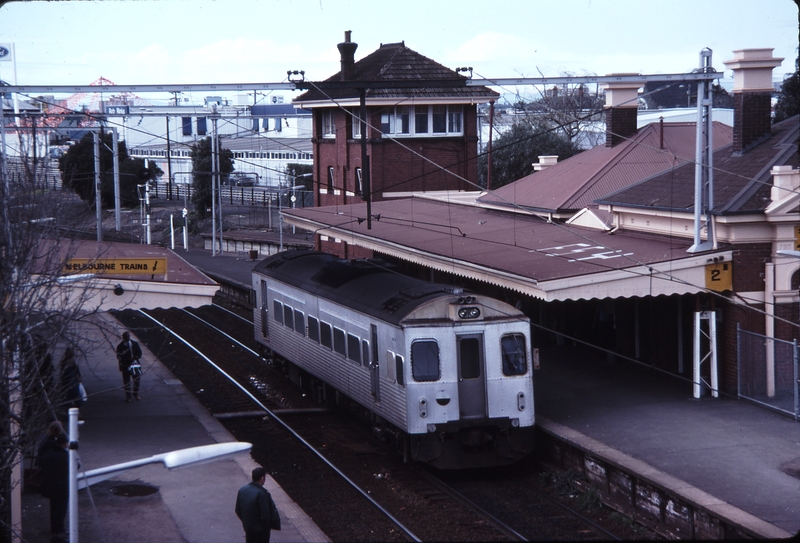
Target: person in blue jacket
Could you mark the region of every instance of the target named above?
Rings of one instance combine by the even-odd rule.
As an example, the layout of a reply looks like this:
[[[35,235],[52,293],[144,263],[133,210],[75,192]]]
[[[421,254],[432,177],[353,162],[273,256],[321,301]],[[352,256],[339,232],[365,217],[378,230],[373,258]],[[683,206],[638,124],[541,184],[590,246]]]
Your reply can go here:
[[[266,470],[262,467],[256,467],[252,473],[252,481],[241,487],[238,492],[234,511],[242,522],[246,537],[246,543],[269,543],[271,530],[281,530],[281,524],[280,517],[271,495],[264,487],[266,476]]]

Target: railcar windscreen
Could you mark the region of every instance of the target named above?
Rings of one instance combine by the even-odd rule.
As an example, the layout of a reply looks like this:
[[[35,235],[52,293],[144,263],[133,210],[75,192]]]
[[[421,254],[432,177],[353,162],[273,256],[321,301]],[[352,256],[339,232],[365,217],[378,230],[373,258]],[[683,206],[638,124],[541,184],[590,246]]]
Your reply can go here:
[[[436,341],[430,340],[412,342],[411,351],[411,357],[412,375],[415,381],[436,381],[440,378],[439,357],[439,349]]]

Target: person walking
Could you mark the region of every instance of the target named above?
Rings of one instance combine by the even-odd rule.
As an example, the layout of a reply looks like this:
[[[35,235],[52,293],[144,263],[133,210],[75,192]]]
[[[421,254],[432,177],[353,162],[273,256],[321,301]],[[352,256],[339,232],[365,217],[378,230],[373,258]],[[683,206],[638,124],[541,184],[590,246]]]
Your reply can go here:
[[[126,330],[122,335],[122,340],[118,345],[116,349],[119,370],[122,374],[123,386],[125,392],[126,402],[131,402],[132,398],[140,401],[139,391],[140,379],[142,371],[141,366],[139,361],[142,356],[142,351],[138,342],[130,338],[130,333]],[[133,382],[131,391],[131,379]]]
[[[235,513],[242,522],[246,537],[246,543],[269,543],[271,530],[281,530],[280,516],[270,494],[264,487],[266,476],[266,470],[262,467],[257,467],[252,472],[252,481],[239,489],[235,506]]]
[[[81,385],[82,377],[77,362],[74,349],[71,347],[67,347],[59,364],[60,396],[63,405],[68,409],[74,407],[79,408],[83,401],[83,395],[81,389]]]
[[[37,464],[41,471],[42,481],[40,487],[40,491],[43,496],[49,499],[50,505],[50,519],[51,531],[54,537],[63,537],[65,533],[65,519],[68,508],[69,496],[69,466],[68,439],[65,433],[61,433],[53,439],[54,446],[48,446],[45,450],[37,459]]]

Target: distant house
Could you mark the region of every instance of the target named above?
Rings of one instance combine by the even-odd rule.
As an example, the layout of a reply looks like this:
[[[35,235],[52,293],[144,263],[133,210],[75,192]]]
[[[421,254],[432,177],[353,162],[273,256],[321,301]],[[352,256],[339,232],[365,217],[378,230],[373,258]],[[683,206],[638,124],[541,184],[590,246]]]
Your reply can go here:
[[[350,41],[349,31],[344,42],[337,45],[341,55],[341,70],[325,82],[352,82],[353,86],[329,90],[311,89],[294,100],[295,104],[313,112],[314,131],[312,139],[314,158],[315,201],[320,207],[366,200],[360,117],[360,93],[363,88],[367,122],[365,152],[369,160],[370,200],[376,201],[417,191],[470,191],[476,189],[478,181],[477,155],[478,149],[477,105],[498,99],[499,94],[483,86],[448,88],[446,81],[461,81],[466,78],[400,43],[382,44],[379,49],[356,62],[354,56],[358,44]],[[416,80],[442,80],[442,87],[409,87],[401,85],[392,88],[393,83],[408,83]],[[344,254],[344,246],[331,246],[330,250]]]

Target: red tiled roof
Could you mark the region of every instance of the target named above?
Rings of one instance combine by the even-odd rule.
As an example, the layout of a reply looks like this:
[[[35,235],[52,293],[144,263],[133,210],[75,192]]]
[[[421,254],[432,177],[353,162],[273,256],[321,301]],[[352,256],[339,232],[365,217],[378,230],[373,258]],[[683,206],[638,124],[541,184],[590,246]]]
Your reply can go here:
[[[478,200],[482,203],[520,207],[541,212],[576,211],[593,203],[600,198],[678,165],[693,161],[695,153],[695,123],[664,123],[662,150],[659,123],[652,123],[642,128],[628,140],[613,147],[598,146],[573,156],[546,169],[529,175],[489,193]],[[713,128],[715,150],[732,143],[732,127],[715,122]]]
[[[714,210],[720,214],[762,211],[769,205],[772,182],[770,171],[775,165],[790,165],[796,168],[800,167],[800,159],[798,155],[798,138],[800,134],[800,115],[772,125],[772,136],[743,154],[732,154],[732,144],[719,149],[713,155],[714,179]],[[689,164],[651,178],[603,198],[602,203],[659,209],[685,211],[694,209],[694,182],[695,172],[693,164]]]
[[[462,80],[467,79],[454,71],[422,55],[400,43],[381,44],[379,49],[355,63],[353,81],[365,82],[374,81],[452,80]],[[393,98],[473,98],[480,103],[498,99],[499,94],[483,86],[467,87],[459,88],[432,88],[366,89],[366,99]],[[312,89],[298,96],[293,102],[299,103],[334,99],[357,98],[359,94],[357,89],[338,89],[322,91],[317,89]],[[327,82],[337,82],[341,80],[341,71],[325,80]]]

